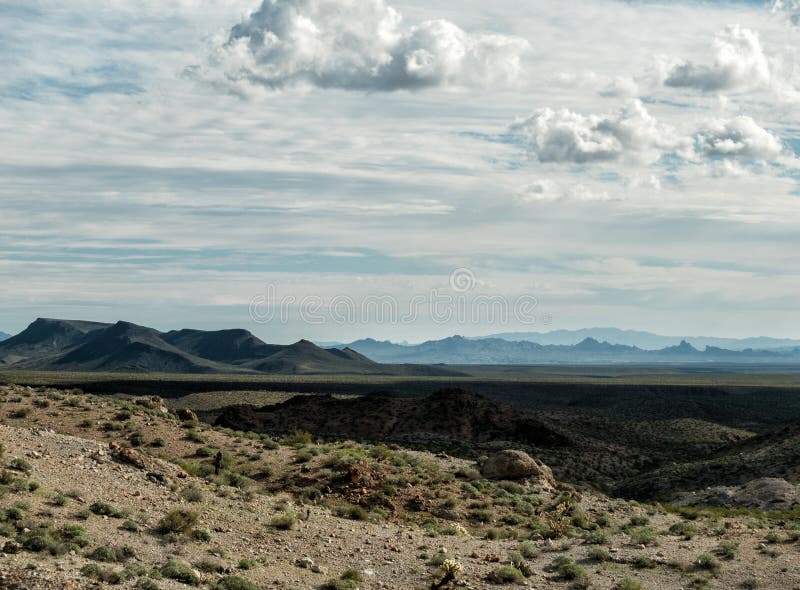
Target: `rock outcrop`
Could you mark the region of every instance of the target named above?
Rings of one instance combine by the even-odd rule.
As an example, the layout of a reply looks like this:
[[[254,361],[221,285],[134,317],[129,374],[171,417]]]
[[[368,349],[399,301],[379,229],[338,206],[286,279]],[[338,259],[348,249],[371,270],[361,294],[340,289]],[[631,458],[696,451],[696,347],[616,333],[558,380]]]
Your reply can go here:
[[[556,483],[550,468],[539,460],[522,451],[516,450],[502,450],[491,455],[481,466],[481,472],[484,477],[491,479],[503,479],[507,480],[524,479],[538,479],[541,485],[550,489],[554,489]]]
[[[715,506],[764,510],[790,510],[798,506],[798,494],[796,486],[780,478],[760,478],[739,486],[717,486],[694,492],[679,494],[672,503],[679,506]]]

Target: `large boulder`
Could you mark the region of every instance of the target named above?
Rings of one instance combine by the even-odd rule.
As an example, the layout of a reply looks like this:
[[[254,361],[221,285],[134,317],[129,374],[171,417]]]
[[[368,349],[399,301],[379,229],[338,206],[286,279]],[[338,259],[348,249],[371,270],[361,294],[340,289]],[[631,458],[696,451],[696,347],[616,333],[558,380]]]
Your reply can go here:
[[[717,486],[698,491],[679,494],[672,502],[678,506],[715,506],[764,510],[790,510],[798,506],[798,494],[796,486],[780,478],[760,478],[739,486]]]
[[[541,484],[550,488],[555,487],[555,480],[549,467],[537,459],[522,451],[516,450],[502,450],[491,455],[481,466],[481,472],[484,477],[491,479],[513,480],[518,479],[538,479]]]
[[[142,406],[149,409],[156,410],[164,414],[168,413],[168,409],[163,399],[158,396],[150,396],[146,397],[133,398],[133,404],[136,405]]]
[[[175,408],[175,414],[181,421],[185,421],[198,422],[199,420],[197,414],[193,410],[186,408]]]

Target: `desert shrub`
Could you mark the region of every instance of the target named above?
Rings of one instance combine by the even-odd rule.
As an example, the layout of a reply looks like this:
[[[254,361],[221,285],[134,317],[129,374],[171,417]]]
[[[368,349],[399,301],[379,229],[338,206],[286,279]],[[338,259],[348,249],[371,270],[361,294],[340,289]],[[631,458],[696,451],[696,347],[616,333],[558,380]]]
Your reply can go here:
[[[196,541],[201,542],[210,542],[212,537],[211,533],[209,530],[201,528],[197,528],[192,530],[191,534],[191,538]]]
[[[530,559],[538,556],[538,550],[535,544],[529,541],[525,541],[519,544],[519,551],[523,557]]]
[[[136,590],[161,590],[157,582],[151,578],[147,577],[141,577],[137,582],[135,586]]]
[[[83,419],[78,425],[78,427],[85,429],[95,428],[95,423],[93,420],[87,419]]]
[[[629,522],[629,526],[639,527],[641,526],[645,526],[650,523],[650,519],[646,516],[633,516]]]
[[[776,544],[781,542],[782,538],[781,535],[776,532],[769,532],[765,537],[765,542],[772,544]]]
[[[291,446],[300,447],[308,445],[313,442],[313,435],[307,431],[296,430],[293,434],[284,437],[282,443]]]
[[[704,553],[697,557],[696,563],[699,568],[710,572],[716,574],[720,569],[720,565],[718,561],[712,554],[708,553]]]
[[[97,515],[113,517],[114,518],[118,518],[122,517],[122,512],[112,505],[108,503],[99,501],[93,503],[89,506],[89,510],[93,513]]]
[[[65,506],[68,502],[68,497],[60,493],[56,493],[51,496],[50,501],[50,505],[61,507]]]
[[[10,469],[22,472],[29,475],[32,471],[32,465],[27,461],[23,459],[19,458],[14,458],[9,465]]]
[[[197,524],[198,516],[196,512],[182,508],[178,508],[170,511],[164,515],[158,523],[156,527],[157,532],[164,534],[174,533],[177,534],[186,534]]]
[[[133,447],[139,447],[145,445],[147,441],[143,434],[140,432],[135,432],[130,435],[128,439],[130,443]]]
[[[295,463],[306,463],[312,460],[314,456],[309,450],[305,449],[300,449],[295,455]]]
[[[140,532],[141,528],[138,523],[132,520],[128,519],[123,522],[120,528],[127,531],[134,532]]]
[[[186,440],[198,443],[205,443],[206,441],[205,437],[204,437],[193,428],[189,428],[185,435]]]
[[[225,572],[227,568],[226,564],[219,560],[215,559],[206,558],[196,564],[197,569],[203,572],[210,573],[221,573]]]
[[[586,577],[586,570],[571,559],[566,558],[561,560],[557,567],[557,572],[560,577],[567,580],[574,580]]]
[[[9,413],[9,417],[15,419],[22,419],[28,416],[30,412],[30,408],[20,408]]]
[[[289,530],[293,528],[297,523],[297,518],[295,514],[288,512],[287,513],[279,514],[273,517],[270,522],[270,525],[274,528],[281,530]]]
[[[626,577],[619,582],[615,587],[615,590],[642,590],[642,586],[641,582],[635,579]]]
[[[257,563],[254,559],[244,558],[239,561],[238,568],[244,570],[248,570],[256,567]]]
[[[638,569],[652,569],[656,568],[656,563],[650,559],[644,556],[638,556],[634,561],[632,565]]]
[[[162,448],[166,446],[166,442],[163,438],[159,437],[157,437],[150,442],[150,446],[160,448]]]
[[[723,542],[722,540],[714,551],[715,554],[725,559],[733,559],[736,557],[738,550],[738,545],[732,541],[724,540]]]
[[[651,528],[646,527],[630,531],[631,542],[636,545],[643,545],[648,546],[657,544],[658,536],[658,532]]]
[[[520,583],[524,580],[524,576],[520,570],[515,567],[509,565],[505,565],[497,568],[490,572],[487,578],[490,582],[501,584],[516,584]]]
[[[64,525],[58,532],[57,534],[60,539],[65,542],[76,545],[81,548],[89,545],[90,541],[87,531],[84,527],[77,525]]]
[[[691,523],[685,522],[679,522],[670,526],[669,531],[672,534],[680,536],[687,540],[692,539],[697,533],[697,526]]]
[[[88,554],[87,557],[96,561],[114,563],[118,561],[116,552],[112,547],[102,546],[98,547]]]
[[[600,531],[593,531],[585,535],[584,539],[587,544],[600,545],[607,544],[609,539],[608,534],[604,533]]]
[[[180,495],[183,499],[189,502],[195,503],[203,501],[204,497],[202,490],[194,484],[190,484],[181,490]]]
[[[181,563],[170,558],[160,569],[162,575],[167,578],[176,580],[183,583],[196,586],[201,581],[197,575],[189,565]]]
[[[369,514],[366,509],[360,506],[345,504],[346,505],[341,505],[336,508],[336,515],[342,518],[347,518],[353,520],[365,521],[369,519]]]
[[[27,529],[19,535],[17,540],[24,549],[33,552],[41,552],[45,551],[57,556],[62,555],[72,550],[77,550],[81,545],[77,542],[70,539],[63,534],[63,529],[60,531],[55,531],[46,526],[42,526],[32,529]]]
[[[199,457],[211,457],[215,455],[214,449],[204,446],[196,448],[195,455]]]
[[[600,547],[595,546],[588,550],[587,556],[590,560],[598,562],[606,562],[611,560],[611,555],[607,549]]]
[[[214,583],[211,590],[259,590],[256,585],[249,581],[237,576],[223,576]]]

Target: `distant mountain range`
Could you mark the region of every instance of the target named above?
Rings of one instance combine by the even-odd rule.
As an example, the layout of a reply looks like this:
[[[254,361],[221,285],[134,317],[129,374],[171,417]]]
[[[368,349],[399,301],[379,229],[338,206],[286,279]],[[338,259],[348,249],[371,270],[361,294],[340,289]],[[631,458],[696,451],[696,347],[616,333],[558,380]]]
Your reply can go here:
[[[700,350],[685,340],[656,350],[649,350],[633,346],[602,341],[588,337],[575,344],[542,344],[525,340],[514,341],[501,338],[468,339],[458,335],[440,340],[434,340],[415,345],[402,345],[370,339],[358,340],[347,345],[346,349],[353,350],[378,362],[389,363],[418,363],[464,365],[471,364],[512,365],[562,363],[569,364],[663,363],[748,363],[767,364],[800,363],[800,346],[769,350],[747,349],[735,350],[712,346]]]
[[[703,349],[708,346],[733,350],[773,350],[800,347],[800,339],[782,339],[766,337],[726,338],[699,336],[666,336],[644,331],[626,330],[615,328],[588,328],[575,330],[555,330],[547,332],[511,332],[494,334],[475,339],[496,338],[512,341],[528,341],[546,345],[575,345],[588,338],[604,342],[633,346],[647,350],[655,350],[678,345],[684,341],[699,349]]]
[[[112,324],[87,321],[38,318],[19,334],[0,342],[0,368],[73,371],[188,373],[353,374],[400,375],[458,375],[444,368],[400,365],[382,365],[350,349],[323,349],[306,340],[289,345],[267,344],[244,329],[205,331],[187,329],[165,332],[123,321]]]
[[[7,339],[11,337],[9,334],[2,332],[0,332],[0,342]]]

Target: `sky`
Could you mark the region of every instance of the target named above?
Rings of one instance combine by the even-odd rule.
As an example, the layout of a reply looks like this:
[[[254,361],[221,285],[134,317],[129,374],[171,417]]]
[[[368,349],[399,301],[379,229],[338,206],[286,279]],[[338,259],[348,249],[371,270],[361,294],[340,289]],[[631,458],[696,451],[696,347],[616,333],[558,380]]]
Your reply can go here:
[[[16,333],[37,317],[131,321],[163,329],[243,327],[272,342],[353,340],[362,337],[415,341],[451,335],[611,326],[685,335],[799,337],[800,276],[800,1],[679,2],[454,0],[137,0],[0,0],[0,330]],[[434,313],[430,300],[475,309],[477,299],[500,301],[511,313]],[[411,313],[377,313],[387,305]]]

